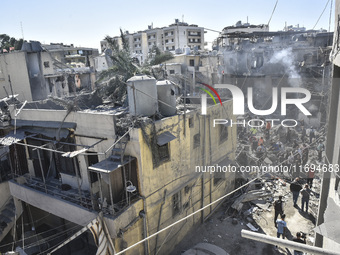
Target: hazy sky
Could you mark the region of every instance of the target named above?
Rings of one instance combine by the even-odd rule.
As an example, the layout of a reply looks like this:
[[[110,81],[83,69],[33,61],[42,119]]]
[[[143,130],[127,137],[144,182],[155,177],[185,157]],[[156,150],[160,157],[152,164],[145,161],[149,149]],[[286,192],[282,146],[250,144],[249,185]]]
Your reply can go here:
[[[131,33],[137,31],[146,29],[152,22],[154,27],[162,27],[174,23],[175,17],[188,23],[219,31],[228,26],[233,25],[238,21],[246,22],[247,16],[250,24],[267,24],[277,0],[243,0],[226,1],[216,0],[202,1],[198,0],[166,1],[138,1],[132,0],[128,1],[102,0],[95,1],[81,0],[71,0],[43,1],[39,0],[29,1],[25,0],[13,1],[6,0],[1,3],[0,28],[0,34],[4,33],[16,38],[22,38],[21,21],[25,40],[37,40],[43,43],[58,42],[80,46],[99,48],[101,40],[107,35],[114,36],[119,34],[119,29],[127,30]],[[279,0],[272,19],[269,26],[271,31],[282,30],[285,24],[304,26],[308,29],[312,29],[328,2],[326,9],[315,29],[323,28],[328,30],[331,14],[331,31],[334,30],[334,0]],[[208,32],[205,37],[206,41],[211,42],[219,35],[214,32]]]

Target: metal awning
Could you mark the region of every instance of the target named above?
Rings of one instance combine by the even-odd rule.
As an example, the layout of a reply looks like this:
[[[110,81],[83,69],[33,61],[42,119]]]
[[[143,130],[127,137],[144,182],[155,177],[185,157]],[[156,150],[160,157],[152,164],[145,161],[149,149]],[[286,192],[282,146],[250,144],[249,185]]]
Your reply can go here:
[[[177,138],[168,131],[165,132],[161,134],[157,137],[157,144],[160,146],[164,145]]]
[[[25,134],[25,130],[16,130],[16,132],[14,135],[14,131],[12,131],[4,137],[0,138],[0,144],[4,146],[9,146],[18,142],[26,138],[27,137],[31,137],[37,135],[35,134],[27,135]]]
[[[117,169],[129,163],[135,159],[136,158],[131,156],[129,157],[125,157],[123,161],[123,163],[114,161],[109,158],[106,159],[89,167],[88,169],[91,171],[102,173],[111,173]]]

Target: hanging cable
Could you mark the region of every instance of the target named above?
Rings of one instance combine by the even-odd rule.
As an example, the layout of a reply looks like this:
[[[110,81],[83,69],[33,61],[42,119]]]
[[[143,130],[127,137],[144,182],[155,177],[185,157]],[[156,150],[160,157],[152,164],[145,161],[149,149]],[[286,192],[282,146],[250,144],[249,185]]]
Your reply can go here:
[[[328,0],[323,10],[315,24],[312,30],[314,30],[322,16],[326,9],[330,1],[331,0]]]

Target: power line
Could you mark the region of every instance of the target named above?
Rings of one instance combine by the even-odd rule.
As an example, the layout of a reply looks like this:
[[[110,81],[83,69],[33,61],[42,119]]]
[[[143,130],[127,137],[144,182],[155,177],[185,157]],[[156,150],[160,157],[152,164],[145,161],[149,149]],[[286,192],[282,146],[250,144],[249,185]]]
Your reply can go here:
[[[218,202],[232,194],[248,185],[258,179],[258,176],[250,181],[234,190],[223,196],[205,206],[190,214],[164,228],[157,232],[151,235],[132,245],[121,251],[116,254],[117,255],[123,254],[125,252],[151,238],[172,227],[198,213],[204,210],[214,204]]]
[[[263,173],[263,174],[251,180],[245,184],[239,187],[225,195],[224,195],[216,200],[203,207],[192,213],[173,223],[168,226],[149,236],[136,243],[117,253],[116,255],[119,255],[142,243],[147,240],[148,240],[166,230],[183,221],[200,212],[210,206],[229,196],[239,190],[253,182],[257,179],[261,177],[267,173]],[[315,143],[322,138],[318,138],[320,139],[317,139],[309,145],[306,147],[310,147],[313,144]],[[280,166],[283,162],[287,161],[285,160],[279,164]]]
[[[314,30],[317,25],[319,21],[326,9],[330,1],[331,0],[328,0],[323,10],[315,24],[312,30]]]

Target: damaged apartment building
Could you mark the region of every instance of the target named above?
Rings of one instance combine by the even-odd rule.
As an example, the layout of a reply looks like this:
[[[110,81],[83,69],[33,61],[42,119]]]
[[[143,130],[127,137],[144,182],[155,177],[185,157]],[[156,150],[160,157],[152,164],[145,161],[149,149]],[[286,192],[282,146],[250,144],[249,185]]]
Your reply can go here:
[[[235,178],[234,173],[211,174],[207,172],[196,172],[197,166],[232,164],[235,157],[236,143],[236,128],[224,125],[213,127],[212,123],[213,119],[233,119],[231,100],[224,101],[222,105],[214,105],[207,108],[207,115],[202,115],[198,105],[176,103],[177,87],[168,80],[156,81],[152,76],[138,75],[127,80],[128,107],[111,107],[100,105],[87,109],[74,107],[74,101],[66,102],[63,109],[60,103],[52,101],[48,104],[36,102],[9,106],[8,111],[12,118],[12,125],[0,142],[7,151],[10,180],[2,183],[0,195],[7,196],[0,201],[10,201],[0,209],[1,224],[6,225],[6,233],[1,234],[2,244],[18,240],[15,244],[29,254],[45,249],[51,251],[55,245],[61,242],[102,214],[115,250],[119,252],[210,203],[233,189]],[[188,232],[212,213],[217,204],[203,210],[199,213],[135,247],[124,254],[169,254]],[[74,254],[83,250],[96,252],[96,245],[89,230],[52,254]],[[27,239],[24,248],[20,240],[31,235],[38,236],[41,241]],[[20,224],[15,227],[15,220]]]
[[[307,117],[296,111],[290,111],[286,117],[303,120],[309,126],[313,125],[318,127],[326,122],[326,116],[320,113],[325,111],[327,107],[328,92],[330,81],[329,79],[331,67],[329,59],[333,37],[333,33],[322,30],[307,30],[301,27],[286,26],[284,31],[270,32],[267,25],[252,25],[248,23],[243,23],[239,21],[235,26],[229,26],[224,28],[220,36],[215,42],[214,48],[218,51],[219,60],[218,63],[218,83],[229,84],[235,85],[242,89],[246,96],[248,87],[253,87],[256,97],[254,104],[256,109],[269,109],[271,102],[267,99],[272,97],[272,87],[300,87],[308,89],[313,96],[307,106],[308,110],[312,113],[312,117]],[[280,114],[274,113],[273,117],[278,117]]]
[[[98,50],[90,48],[78,47],[71,45],[56,44],[42,45],[36,41],[24,42],[21,51],[14,51],[0,54],[0,92],[1,98],[11,95],[18,95],[18,99],[22,101],[26,100],[29,101],[43,100],[50,96],[57,97],[66,97],[74,94],[82,89],[93,90],[95,81],[94,57],[98,55]]]
[[[174,52],[180,50],[182,53],[184,48],[199,50],[204,50],[204,28],[194,24],[189,24],[178,19],[175,19],[176,22],[166,27],[154,28],[153,25],[148,26],[148,29],[143,31],[139,31],[135,33],[130,33],[125,30],[124,36],[128,43],[131,55],[131,56],[137,58],[140,64],[145,63],[153,47],[157,47],[162,52]],[[100,42],[102,52],[109,48],[109,44],[105,39]],[[120,36],[112,37],[118,44],[121,49],[122,47],[122,40]]]

